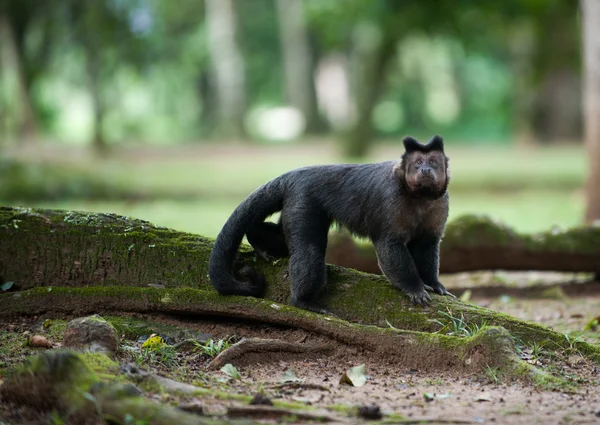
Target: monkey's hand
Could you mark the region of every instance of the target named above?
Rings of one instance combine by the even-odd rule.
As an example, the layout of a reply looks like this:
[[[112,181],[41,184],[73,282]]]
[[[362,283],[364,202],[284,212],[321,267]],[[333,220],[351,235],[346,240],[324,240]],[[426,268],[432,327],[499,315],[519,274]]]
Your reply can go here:
[[[447,291],[443,284],[441,282],[437,281],[430,286],[426,284],[425,285],[425,289],[428,291],[437,293],[441,295],[450,296],[454,298],[456,298],[456,296]]]
[[[413,305],[421,305],[423,306],[428,305],[431,300],[431,299],[430,295],[423,289],[422,289],[412,292],[407,292],[407,294]]]

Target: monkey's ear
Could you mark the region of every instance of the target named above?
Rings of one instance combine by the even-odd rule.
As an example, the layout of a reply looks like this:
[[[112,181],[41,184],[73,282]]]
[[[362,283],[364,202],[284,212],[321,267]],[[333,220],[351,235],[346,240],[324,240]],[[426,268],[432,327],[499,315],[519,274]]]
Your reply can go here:
[[[410,153],[414,151],[421,150],[423,149],[423,145],[418,142],[417,140],[412,137],[408,136],[407,136],[403,138],[403,142],[405,149],[406,153]]]
[[[442,137],[438,135],[434,135],[430,140],[425,147],[426,147],[428,151],[439,151],[444,152],[444,148],[443,139]]]

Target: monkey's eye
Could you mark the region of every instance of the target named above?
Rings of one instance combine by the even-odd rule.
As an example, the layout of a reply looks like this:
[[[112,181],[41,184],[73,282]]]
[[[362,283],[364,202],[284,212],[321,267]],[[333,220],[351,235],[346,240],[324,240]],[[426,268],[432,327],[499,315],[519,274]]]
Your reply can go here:
[[[414,163],[418,166],[421,166],[423,163],[423,161],[419,159],[420,160],[418,160]]]
[[[429,164],[431,165],[435,165],[436,163],[436,161],[432,159],[430,161],[429,159]]]

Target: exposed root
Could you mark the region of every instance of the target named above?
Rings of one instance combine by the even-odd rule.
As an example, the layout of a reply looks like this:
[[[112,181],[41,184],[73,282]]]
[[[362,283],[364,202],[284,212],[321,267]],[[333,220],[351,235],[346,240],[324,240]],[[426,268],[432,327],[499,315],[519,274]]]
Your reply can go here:
[[[392,327],[384,328],[353,323],[337,318],[324,316],[266,300],[247,297],[222,297],[212,290],[169,288],[137,288],[111,287],[70,288],[53,287],[50,292],[46,287],[0,295],[0,315],[58,313],[78,314],[106,312],[123,312],[180,314],[215,317],[226,317],[285,326],[303,330],[326,337],[339,343],[353,346],[407,367],[425,370],[482,371],[486,365],[493,366],[501,362],[496,352],[485,344],[479,344],[479,337],[464,338],[436,333],[403,330],[390,320]],[[427,325],[431,327],[436,319],[443,323],[448,322],[448,314],[463,318],[472,326],[478,323],[480,331],[489,326],[502,327],[525,343],[535,342],[549,344],[557,349],[570,348],[569,341],[561,334],[544,327],[480,308],[454,301],[454,309],[443,315],[438,312],[419,309],[408,310],[403,314],[415,322],[421,321],[421,315],[427,318]],[[600,348],[582,341],[571,341],[572,347],[591,360],[600,360]],[[296,346],[306,345],[295,342]]]
[[[239,357],[249,353],[283,352],[296,353],[329,352],[334,348],[329,344],[306,344],[294,342],[290,342],[274,339],[250,338],[244,338],[223,351],[208,364],[208,369],[217,369]]]
[[[246,419],[250,418],[255,419],[270,419],[274,420],[281,419],[288,417],[294,417],[298,420],[302,420],[326,422],[340,422],[340,418],[336,418],[325,414],[316,412],[314,413],[297,411],[262,405],[258,405],[254,406],[232,406],[228,407],[227,414],[228,418]]]
[[[419,424],[469,424],[476,423],[475,421],[466,419],[439,418],[428,418],[424,417],[420,418],[416,417],[415,418],[403,419],[398,420],[386,421],[386,425],[392,425],[396,424],[400,425]]]
[[[269,388],[276,389],[295,389],[316,390],[320,390],[329,392],[332,390],[328,387],[323,385],[311,383],[297,382],[285,382],[285,383],[274,385]]]

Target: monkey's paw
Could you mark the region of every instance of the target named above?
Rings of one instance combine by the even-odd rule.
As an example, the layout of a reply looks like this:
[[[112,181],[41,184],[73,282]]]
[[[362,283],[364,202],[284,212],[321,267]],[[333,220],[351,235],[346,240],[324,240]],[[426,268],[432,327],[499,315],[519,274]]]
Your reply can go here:
[[[407,293],[412,304],[416,305],[420,305],[424,306],[428,305],[431,300],[431,298],[429,294],[424,290],[419,290],[415,292],[411,292]]]
[[[438,281],[436,282],[430,286],[426,284],[424,285],[426,290],[428,291],[437,293],[441,295],[448,296],[455,298],[456,298],[456,296],[447,291],[443,284]]]

